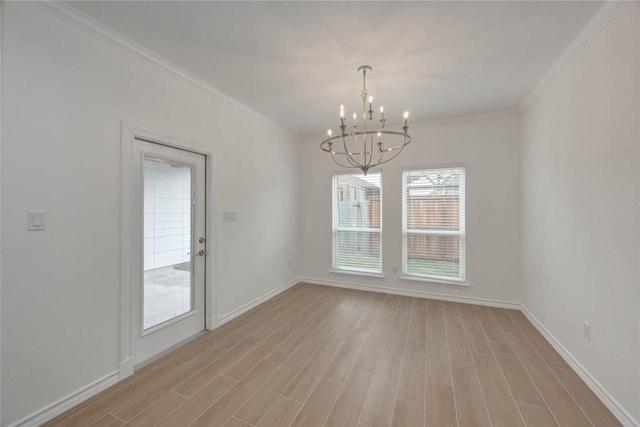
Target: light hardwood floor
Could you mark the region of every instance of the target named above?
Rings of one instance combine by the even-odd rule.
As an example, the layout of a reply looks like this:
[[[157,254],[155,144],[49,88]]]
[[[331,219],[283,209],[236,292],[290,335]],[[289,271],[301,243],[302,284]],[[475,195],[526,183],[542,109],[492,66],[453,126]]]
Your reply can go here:
[[[221,327],[202,336],[141,369],[132,376],[45,424],[49,426],[248,426],[381,426],[561,426],[592,427],[621,425],[519,311],[311,285],[301,283]]]

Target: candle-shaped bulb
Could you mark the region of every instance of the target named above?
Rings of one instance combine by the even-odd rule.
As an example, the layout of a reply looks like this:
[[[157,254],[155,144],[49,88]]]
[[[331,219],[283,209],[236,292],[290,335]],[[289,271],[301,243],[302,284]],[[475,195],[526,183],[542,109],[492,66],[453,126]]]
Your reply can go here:
[[[380,106],[380,113],[383,114],[384,112],[384,107],[382,106]]]
[[[342,105],[340,105],[340,118],[344,118],[344,106]]]
[[[328,129],[327,133],[330,138],[332,135],[332,130],[330,129]]]
[[[369,96],[369,102],[371,105],[373,98],[372,96]]]
[[[409,115],[409,112],[407,111],[405,111],[404,114],[404,118],[406,121]]]
[[[356,121],[357,119],[357,114],[355,113],[353,113],[353,120]]]

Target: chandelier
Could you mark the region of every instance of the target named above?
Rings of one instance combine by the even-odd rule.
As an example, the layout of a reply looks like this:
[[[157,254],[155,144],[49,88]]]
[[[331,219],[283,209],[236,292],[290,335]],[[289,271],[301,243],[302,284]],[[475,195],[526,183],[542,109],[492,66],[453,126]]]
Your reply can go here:
[[[357,72],[362,73],[363,85],[361,93],[362,107],[361,126],[359,127],[357,114],[353,113],[353,126],[348,126],[345,118],[344,105],[340,105],[340,133],[334,137],[331,128],[327,132],[328,138],[321,142],[321,149],[330,154],[333,161],[341,167],[361,169],[365,176],[369,169],[390,161],[399,155],[403,148],[411,142],[411,137],[408,133],[408,112],[404,112],[404,124],[401,131],[385,130],[385,122],[384,109],[381,105],[379,124],[374,124],[373,97],[368,95],[366,84],[366,76],[373,70],[369,65],[359,66]]]

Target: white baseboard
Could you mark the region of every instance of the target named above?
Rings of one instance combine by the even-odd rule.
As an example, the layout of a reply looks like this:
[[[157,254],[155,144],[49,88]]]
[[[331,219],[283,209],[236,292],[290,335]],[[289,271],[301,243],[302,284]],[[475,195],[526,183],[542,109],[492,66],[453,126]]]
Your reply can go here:
[[[129,358],[119,363],[119,379],[121,380],[126,378],[131,375],[133,375],[135,369],[134,364],[134,359],[133,357],[129,357]]]
[[[255,299],[232,311],[226,314],[212,317],[211,319],[214,329],[235,318],[262,303],[272,298],[290,288],[300,282],[300,279],[296,278],[277,288]]]
[[[119,381],[120,371],[115,371],[107,375],[80,389],[38,411],[10,425],[10,427],[25,427],[38,426],[52,419],[70,409],[74,406],[90,398]]]
[[[590,373],[560,342],[522,303],[521,310],[527,318],[577,374],[593,392],[622,424],[626,427],[640,427],[640,421],[633,418],[624,408]]]
[[[520,310],[522,304],[509,301],[488,299],[472,297],[458,296],[436,293],[407,290],[374,285],[367,285],[351,283],[342,281],[338,281],[305,277],[300,277],[299,281],[304,283],[353,289],[374,292],[398,295],[447,301],[480,305]]]

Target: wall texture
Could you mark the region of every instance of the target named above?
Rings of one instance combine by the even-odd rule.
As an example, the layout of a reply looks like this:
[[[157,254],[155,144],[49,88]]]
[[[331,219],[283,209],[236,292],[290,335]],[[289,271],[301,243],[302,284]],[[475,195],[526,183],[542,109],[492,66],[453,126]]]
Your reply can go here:
[[[297,231],[296,142],[291,135],[252,113],[208,92],[143,58],[29,3],[2,3],[2,247],[2,424],[7,425],[40,410],[119,368],[119,283],[120,149],[122,120],[191,141],[194,148],[214,153],[213,190],[215,216],[214,233],[216,302],[217,314],[222,316],[296,278]],[[41,210],[47,211],[47,229],[43,232],[26,232],[26,211]],[[237,222],[222,222],[222,210],[237,210]]]
[[[639,157],[640,95],[640,4],[634,2],[626,5],[555,75],[535,98],[525,114],[522,181],[524,305],[548,330],[636,420],[640,420],[640,282],[640,208],[640,161]],[[583,321],[591,323],[591,341],[583,338]]]
[[[300,153],[301,159],[317,159],[306,164],[300,176],[301,230],[301,273],[303,277],[325,282],[335,281],[389,288],[393,290],[440,294],[464,298],[475,298],[495,301],[518,302],[521,295],[520,272],[520,200],[519,196],[520,128],[519,118],[511,113],[452,122],[411,127],[412,142],[399,157],[384,166],[382,177],[383,195],[383,279],[330,273],[332,249],[331,176],[341,169],[319,150],[320,138],[303,142]],[[392,271],[395,265],[401,272],[401,167],[416,166],[438,166],[466,164],[466,250],[468,287],[450,286],[402,280]]]

